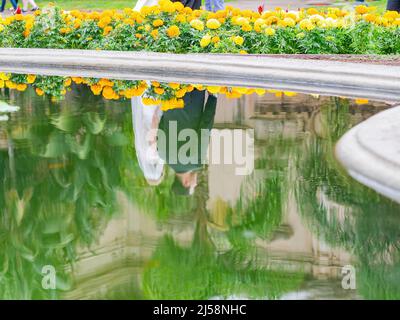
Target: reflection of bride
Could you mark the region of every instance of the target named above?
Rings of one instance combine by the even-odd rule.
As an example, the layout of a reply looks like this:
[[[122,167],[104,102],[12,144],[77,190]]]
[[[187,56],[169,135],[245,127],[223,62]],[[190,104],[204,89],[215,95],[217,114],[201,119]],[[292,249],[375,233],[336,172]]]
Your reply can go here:
[[[160,157],[157,150],[157,132],[158,126],[162,113],[158,105],[147,106],[143,105],[142,97],[134,97],[132,100],[132,116],[135,141],[135,147],[138,161],[141,168],[147,181],[151,185],[158,185],[163,180],[164,164],[163,160]]]

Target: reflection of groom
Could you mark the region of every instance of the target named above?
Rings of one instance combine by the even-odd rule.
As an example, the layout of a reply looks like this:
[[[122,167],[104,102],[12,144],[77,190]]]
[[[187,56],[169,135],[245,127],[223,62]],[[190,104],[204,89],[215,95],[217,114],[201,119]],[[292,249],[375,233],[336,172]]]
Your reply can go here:
[[[205,91],[194,90],[186,94],[183,99],[185,104],[183,109],[174,109],[164,112],[160,121],[159,125],[157,146],[160,157],[174,170],[176,174],[172,189],[175,193],[183,195],[192,194],[197,184],[197,173],[203,166],[206,160],[210,132],[213,126],[217,100],[215,96],[209,95],[205,104]]]

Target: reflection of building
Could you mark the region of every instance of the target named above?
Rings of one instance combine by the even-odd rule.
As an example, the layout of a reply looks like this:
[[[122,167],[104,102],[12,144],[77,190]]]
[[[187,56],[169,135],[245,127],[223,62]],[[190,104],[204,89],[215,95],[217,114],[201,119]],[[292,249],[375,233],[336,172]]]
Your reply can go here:
[[[270,93],[262,97],[256,95],[246,96],[239,100],[233,100],[221,98],[219,102],[223,106],[218,109],[215,122],[217,127],[227,127],[241,126],[254,128],[256,140],[256,159],[262,144],[261,141],[267,139],[269,135],[280,133],[284,137],[295,137],[301,135],[310,128],[310,122],[314,120],[321,104],[320,100],[329,98],[317,98],[307,95],[299,95],[292,97],[276,97]],[[296,202],[293,195],[290,195],[282,227],[277,237],[270,242],[258,242],[259,247],[267,251],[269,256],[281,261],[291,260],[298,263],[315,277],[337,277],[340,271],[337,267],[345,265],[350,259],[349,254],[340,249],[334,249],[327,246],[307,229],[298,213]],[[222,200],[232,203],[238,199],[240,192],[240,186],[245,177],[241,176],[235,176],[233,170],[229,170],[230,166],[210,166],[210,203]],[[355,112],[356,116],[360,116],[358,112]],[[256,175],[263,173],[259,171]],[[291,159],[287,159],[288,164]]]

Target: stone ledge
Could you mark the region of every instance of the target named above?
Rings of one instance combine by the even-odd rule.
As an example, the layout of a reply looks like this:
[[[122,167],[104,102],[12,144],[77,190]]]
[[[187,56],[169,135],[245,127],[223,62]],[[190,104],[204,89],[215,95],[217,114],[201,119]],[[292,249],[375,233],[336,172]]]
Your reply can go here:
[[[351,129],[341,138],[336,147],[336,155],[339,160],[353,178],[382,194],[400,203],[400,106],[384,111],[372,117]]]
[[[138,79],[188,83],[199,83],[211,85],[230,85],[248,87],[261,87],[308,93],[314,93],[352,97],[359,97],[377,100],[400,100],[400,66],[321,60],[290,58],[275,58],[270,56],[256,55],[184,54],[186,55],[160,53],[76,50],[36,49],[26,49],[0,48],[0,71],[19,73],[32,73],[46,75],[60,75],[94,77],[134,80]]]

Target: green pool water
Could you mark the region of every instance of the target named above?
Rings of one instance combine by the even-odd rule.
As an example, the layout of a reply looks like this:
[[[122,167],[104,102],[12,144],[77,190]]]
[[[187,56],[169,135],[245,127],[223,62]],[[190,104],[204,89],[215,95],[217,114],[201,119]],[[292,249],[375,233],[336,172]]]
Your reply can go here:
[[[334,147],[337,140],[351,127],[389,106],[381,103],[355,104],[353,100],[301,95],[276,97],[271,94],[260,97],[253,95],[235,99],[218,98],[214,129],[254,129],[254,170],[250,175],[238,176],[229,164],[207,165],[199,173],[197,186],[193,195],[184,197],[170,192],[175,173],[167,168],[163,181],[158,186],[148,185],[136,158],[130,101],[107,101],[91,94],[87,88],[74,86],[63,101],[53,101],[47,97],[37,97],[31,89],[23,93],[0,90],[0,101],[21,107],[0,122],[0,299],[237,299],[400,299],[400,206],[352,180],[335,160]],[[50,266],[56,273],[56,289],[46,288],[44,266]],[[342,284],[347,269],[352,271],[354,286],[348,288]]]

